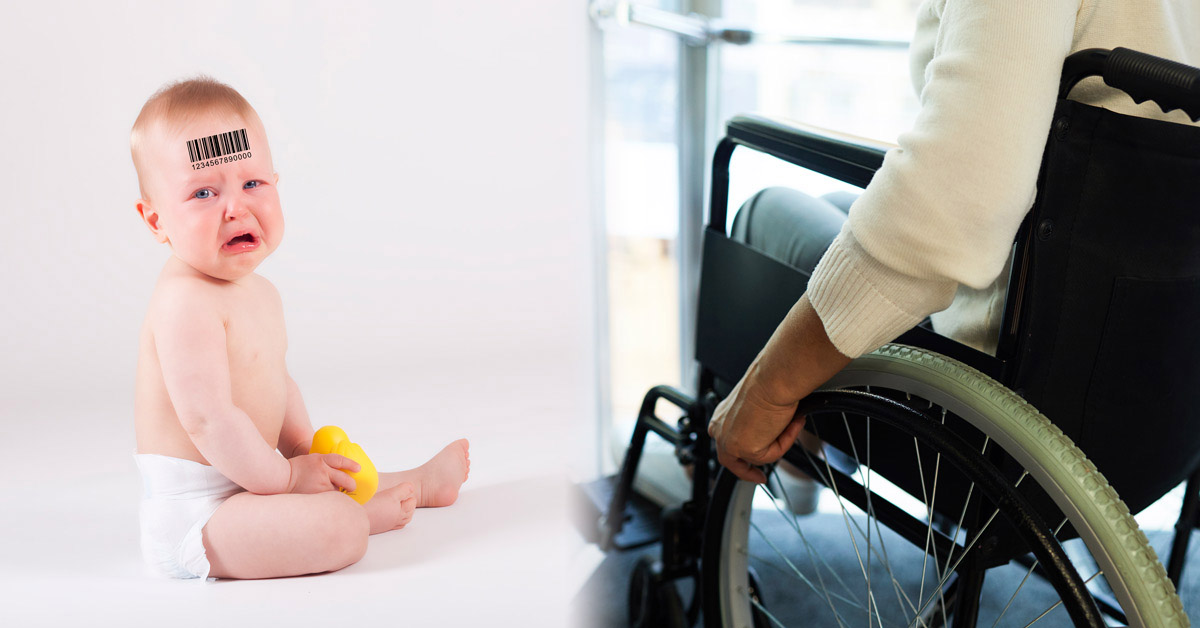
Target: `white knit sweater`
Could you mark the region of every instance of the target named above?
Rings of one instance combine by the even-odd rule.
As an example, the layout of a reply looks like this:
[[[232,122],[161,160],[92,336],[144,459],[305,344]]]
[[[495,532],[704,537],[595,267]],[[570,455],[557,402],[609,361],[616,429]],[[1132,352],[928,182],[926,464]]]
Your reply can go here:
[[[1078,49],[1124,47],[1194,65],[1200,65],[1200,3],[1195,0],[926,0],[920,8],[909,60],[922,109],[912,129],[898,137],[898,147],[889,151],[880,170],[850,210],[848,221],[815,270],[807,293],[837,349],[855,358],[896,337],[935,311],[934,326],[941,333],[990,353],[995,351],[1012,242],[1022,219],[1032,205],[1041,155],[1050,128],[1063,59]],[[1165,114],[1151,101],[1136,106],[1130,98],[1094,77],[1078,84],[1070,98],[1125,114],[1192,124],[1180,110]]]

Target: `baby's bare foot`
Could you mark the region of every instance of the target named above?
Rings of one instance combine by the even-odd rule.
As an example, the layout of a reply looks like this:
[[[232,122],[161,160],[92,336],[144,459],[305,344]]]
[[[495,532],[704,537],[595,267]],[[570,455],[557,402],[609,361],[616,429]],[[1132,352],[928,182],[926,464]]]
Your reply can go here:
[[[466,438],[451,443],[432,458],[417,469],[420,479],[417,493],[417,507],[440,507],[452,505],[457,499],[460,487],[468,478],[470,465],[469,456],[469,444]]]
[[[370,526],[370,535],[402,528],[410,522],[417,504],[416,489],[412,483],[404,482],[390,489],[377,493],[366,505]]]

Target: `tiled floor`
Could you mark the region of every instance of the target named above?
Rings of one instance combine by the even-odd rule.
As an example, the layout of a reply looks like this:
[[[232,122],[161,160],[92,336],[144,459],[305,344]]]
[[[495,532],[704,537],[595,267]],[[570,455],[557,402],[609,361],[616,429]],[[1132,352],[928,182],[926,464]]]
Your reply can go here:
[[[661,545],[656,544],[623,552],[600,553],[597,548],[591,556],[580,551],[579,556],[588,558],[595,565],[579,593],[572,603],[572,616],[580,628],[620,628],[628,625],[628,609],[627,600],[631,572],[641,556],[660,557]],[[1166,560],[1173,536],[1168,528],[1173,525],[1180,499],[1177,491],[1141,513],[1138,518],[1161,560]],[[1185,568],[1179,592],[1186,613],[1191,616],[1200,610],[1200,538],[1200,534],[1194,534],[1188,555],[1189,567]],[[680,592],[685,602],[691,599],[691,581],[679,581]],[[825,523],[839,529],[842,525],[839,517],[824,513],[829,521],[815,524],[818,529]],[[845,561],[852,562],[854,557],[848,554]],[[776,583],[764,582],[768,589]],[[760,569],[760,577],[766,572]]]

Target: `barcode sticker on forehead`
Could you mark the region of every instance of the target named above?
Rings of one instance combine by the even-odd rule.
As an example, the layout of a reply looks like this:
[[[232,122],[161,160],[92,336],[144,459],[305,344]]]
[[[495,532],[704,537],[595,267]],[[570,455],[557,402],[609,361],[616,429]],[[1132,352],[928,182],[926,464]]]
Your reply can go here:
[[[250,150],[245,128],[236,131],[232,131],[192,140],[187,142],[188,152],[192,163],[196,162],[242,152]]]

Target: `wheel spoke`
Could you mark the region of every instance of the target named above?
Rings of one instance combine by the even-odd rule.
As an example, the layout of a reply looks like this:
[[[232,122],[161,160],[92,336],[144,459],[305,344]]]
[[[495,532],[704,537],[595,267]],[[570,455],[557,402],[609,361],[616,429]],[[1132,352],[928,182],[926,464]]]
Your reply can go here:
[[[932,548],[936,576],[941,579],[942,574],[937,555],[937,547],[933,540],[934,506],[936,499],[941,457],[940,453],[936,456],[932,495],[927,490],[923,465],[921,461],[919,442],[914,436],[913,440],[922,492],[922,500],[926,507],[927,526],[922,561],[920,586],[918,591],[917,600],[923,599],[929,555]],[[943,625],[946,625],[944,597],[940,606],[943,616]],[[942,409],[942,423],[944,426],[946,410]],[[914,605],[913,611],[915,618],[920,616]],[[929,408],[933,407],[933,401],[929,401]]]
[[[816,551],[803,532],[791,509],[790,501],[787,497],[787,491],[781,488],[780,492],[784,495],[784,499],[791,514],[790,519],[779,506],[778,500],[773,494],[768,486],[763,485],[763,489],[770,498],[772,504],[784,520],[790,524],[793,530],[800,538],[805,547],[814,570],[824,590],[825,586],[820,568],[815,564],[818,557],[821,562],[854,600],[856,604],[861,604],[851,589],[820,553]],[[778,480],[778,466],[773,471]]]
[[[1009,599],[1001,613],[993,623],[992,628],[996,627],[1007,612],[1013,602],[1024,586],[1029,577],[1039,565],[1039,560],[1034,560],[1032,564],[1012,595]],[[1069,520],[1065,517],[1053,531],[1053,536],[1056,537]]]
[[[868,581],[866,569],[863,563],[857,540],[851,528],[851,520],[835,481],[827,459],[825,459],[825,464],[831,481],[829,485],[833,490],[841,509],[846,528],[851,540],[860,569],[865,581]],[[855,451],[854,457],[856,464],[861,465],[862,464]],[[819,439],[820,434],[814,425],[814,432]],[[868,590],[868,598],[870,598],[870,593]]]
[[[868,515],[874,522],[875,528],[879,533],[881,549],[869,548],[870,552],[880,559],[888,573],[894,591],[897,595],[897,602],[900,606],[902,614],[907,615],[911,612],[916,613],[916,606],[900,584],[891,566],[886,550],[886,545],[879,527],[878,518],[874,516],[873,508],[870,504],[872,494],[867,487]],[[869,539],[869,531],[864,531],[855,518],[849,515],[845,505],[845,501],[834,482],[831,469],[827,458],[822,459],[826,472],[822,472],[821,466],[813,459],[812,455],[805,447],[799,448],[804,454],[811,468],[816,471],[818,477],[823,484],[833,489],[844,518],[848,518],[851,523],[860,535],[865,539]],[[869,486],[869,475],[863,476],[863,466],[851,439],[851,451],[857,465],[861,485]],[[836,572],[822,557],[822,561],[830,572],[834,575],[848,592],[853,595],[849,588]],[[940,469],[940,454],[938,460],[938,466],[935,470],[935,481],[934,494],[936,497],[936,489],[937,469]],[[848,426],[848,418],[843,414],[843,424]],[[849,531],[852,541],[856,538],[853,531]],[[819,438],[819,430],[814,424],[814,431]],[[802,535],[799,530],[798,525],[794,523],[793,528]],[[870,578],[864,575],[869,587]],[[859,557],[860,571],[862,568],[861,556]],[[908,610],[904,608],[904,603],[908,603]],[[878,609],[876,605],[876,617],[878,617]],[[857,555],[857,543],[855,542],[855,547]],[[942,574],[938,569],[938,577]],[[922,568],[924,572],[925,568],[924,562]],[[936,545],[935,547],[935,561],[936,559]],[[924,581],[924,573],[921,580]],[[766,489],[769,495],[770,490]],[[922,599],[919,595],[917,599]],[[786,499],[786,491],[784,493]]]
[[[750,521],[750,525],[776,553],[792,570],[792,574],[810,587],[815,593],[821,593],[812,583],[792,562],[762,531],[756,524]],[[839,626],[845,626],[831,598],[832,595],[827,588],[822,583],[822,588],[824,596],[828,603],[838,622]]]
[[[957,569],[966,556],[994,520],[1000,511],[998,507],[991,515],[985,523],[975,535],[971,541],[963,550],[955,563],[948,568],[945,575],[938,584],[939,589],[939,593],[949,578]],[[924,608],[937,596],[930,596],[930,598],[923,603],[920,609],[923,613]],[[1027,471],[1021,478],[1022,480],[1027,475]],[[1020,479],[1016,484],[1020,485]],[[911,628],[912,623],[908,624]]]
[[[1040,563],[1036,559],[1025,574],[1025,575],[999,615],[993,623],[991,628],[995,628],[1008,611],[1020,591],[1024,586],[1029,577]]]
[[[882,624],[883,622],[874,593],[870,571],[870,558],[872,554],[879,558],[887,572],[902,613],[907,614],[902,603],[907,600],[910,607],[914,607],[897,580],[887,557],[886,546],[871,504],[870,474],[863,475],[864,466],[861,461],[851,439],[852,451],[860,477],[860,485],[864,486],[866,491],[868,524],[865,532],[855,519],[850,516],[839,491],[830,481],[825,481],[825,484],[832,487],[843,514],[844,519],[848,519],[867,542],[867,566],[863,568],[860,555],[859,564],[867,584],[868,606],[868,623],[872,622],[870,609],[874,609],[875,618]],[[832,480],[832,473],[827,458],[823,458],[829,476],[820,473],[820,469],[806,448],[800,447],[811,467],[817,471],[822,480]],[[880,549],[874,548],[871,536],[871,520],[875,521],[875,529],[879,533]],[[868,453],[867,468],[870,462],[869,449],[870,440],[869,435],[870,424],[868,420]],[[848,418],[842,413],[843,422],[849,435]],[[856,538],[848,525],[848,532],[853,540]],[[819,430],[814,426],[814,431],[819,439]],[[854,542],[856,556],[858,552],[857,542]],[[830,571],[837,577],[836,571],[829,567]],[[842,581],[843,587],[849,588]],[[906,600],[901,600],[902,595]]]
[[[870,523],[874,513],[871,503],[870,478],[872,474],[865,472],[865,482],[861,482],[864,476],[863,466],[859,465],[860,482],[864,485],[867,504],[867,528],[866,532],[867,550],[866,577],[868,605],[867,617],[868,621],[868,628],[871,628],[872,623],[871,610],[874,609],[876,617],[878,617],[878,605],[876,601],[873,587],[871,569],[872,529]],[[871,422],[869,418],[866,422],[867,430],[866,440],[867,446],[867,456],[866,467],[869,468],[871,463],[870,450],[871,441],[870,434]],[[843,412],[843,421],[846,422],[847,431],[849,431],[848,423]]]
[[[836,571],[813,546],[800,527],[793,512],[790,519],[779,506],[779,501],[770,490],[769,486],[763,484],[762,489],[770,498],[770,502],[782,519],[792,525],[792,530],[796,533],[809,556],[809,562],[817,576],[817,581],[820,581],[822,590],[827,587],[821,575],[821,568],[816,566],[816,558],[820,558],[821,562],[829,571],[839,583],[854,600],[855,604],[862,604],[851,589]],[[787,503],[787,507],[791,510],[791,502],[787,500],[787,491],[780,489]],[[776,478],[779,479],[779,468],[777,465],[773,472]]]
[[[927,530],[926,543],[922,566],[922,576],[918,599],[923,599],[926,573],[926,564],[931,549],[933,554],[935,573],[940,582],[943,578],[943,573],[938,555],[937,543],[933,543],[933,528],[935,507],[940,469],[941,453],[936,454],[932,496],[927,502]],[[938,595],[940,600],[939,611],[942,616],[942,626],[948,625],[944,589],[939,588]],[[940,423],[944,426],[948,409],[942,408],[940,415]],[[914,444],[917,451],[918,463],[920,465],[919,452],[919,446],[914,436]],[[924,483],[924,474],[921,474],[923,494],[925,490]],[[929,401],[929,409],[934,407],[933,401]],[[917,617],[920,617],[920,611],[915,611]]]
[[[957,522],[955,532],[951,538],[957,542],[958,535],[962,530],[962,524],[966,517],[966,513],[976,484],[973,481],[970,485],[963,507]],[[981,456],[985,455],[988,445],[990,442],[990,437],[986,437],[981,452]],[[953,545],[949,551],[946,559],[948,564],[953,555]]]
[[[1062,604],[1061,598],[1059,601],[1047,609],[1036,618],[1024,627],[1028,628],[1039,621],[1056,608]],[[1085,586],[1095,578],[1103,573],[1102,571],[1098,571],[1083,582]]]
[[[882,553],[881,560],[889,576],[896,597],[897,603],[900,607],[900,611],[903,615],[907,615],[910,611],[915,613],[916,608],[908,594],[904,592],[903,588],[894,574],[886,548],[883,533],[879,526],[878,518],[873,518],[874,523],[879,540],[880,550]],[[905,604],[908,605],[906,610]]]
[[[747,554],[749,558],[753,558],[763,566],[784,575],[798,580],[812,589],[814,593],[823,594],[825,590],[819,592],[816,585],[812,584],[811,579],[779,566],[775,562],[771,556],[756,554]],[[866,608],[860,602],[846,597],[833,592],[829,592],[829,597],[849,605],[857,609],[862,610]]]
[[[814,560],[811,555],[815,554],[825,567],[839,582],[849,595],[853,596],[861,609],[861,603],[850,588],[837,573],[819,553],[814,551],[814,547],[800,529],[793,514],[792,521],[794,531],[798,533],[810,553],[810,563]],[[882,532],[880,531],[881,539],[880,545],[883,552],[881,556],[880,550],[872,550],[876,557],[880,559],[887,570],[893,585],[899,596],[903,595],[904,601],[908,603],[909,607],[915,611],[915,606],[903,589],[890,566],[890,561],[887,556],[886,547],[882,539]],[[818,473],[818,477],[824,480],[825,476],[807,451],[805,451],[808,461]],[[850,519],[860,536],[867,536],[858,522],[852,515]],[[776,505],[776,509],[786,521],[788,516]],[[764,490],[773,498],[772,503],[776,502],[769,488],[764,486]],[[845,512],[845,506],[839,498],[839,503]],[[878,531],[878,519],[874,517],[876,527]],[[819,572],[819,568],[813,563],[813,568]],[[902,603],[900,611],[905,612]],[[786,491],[781,491],[784,495],[786,500]],[[772,472],[778,474],[777,468]]]
[[[895,576],[887,553],[885,540],[872,504],[872,492],[870,488],[870,482],[873,472],[869,471],[871,457],[870,452],[870,431],[871,421],[867,420],[867,462],[868,470],[865,476],[865,486],[868,509],[868,569],[871,552],[870,547],[870,535],[872,521],[876,532],[882,557],[877,553],[888,575],[902,615],[908,614],[904,604],[906,600],[910,607],[916,610],[911,601],[907,597]],[[880,621],[881,627],[883,622],[879,614],[878,606],[875,606],[876,616]],[[868,578],[868,591],[874,591]],[[860,466],[860,481],[864,475]]]
[[[774,624],[783,628],[788,628],[772,614],[758,601],[751,598],[750,600],[752,605],[756,608]]]

